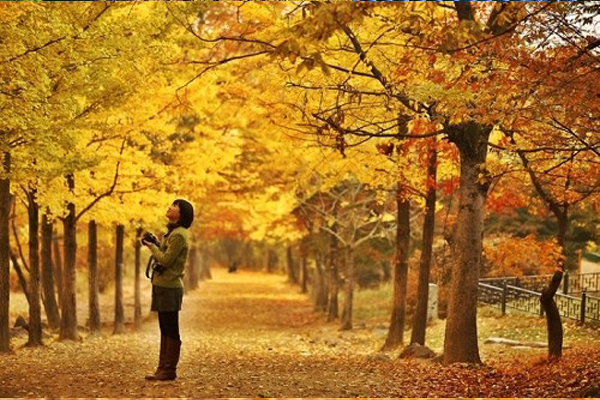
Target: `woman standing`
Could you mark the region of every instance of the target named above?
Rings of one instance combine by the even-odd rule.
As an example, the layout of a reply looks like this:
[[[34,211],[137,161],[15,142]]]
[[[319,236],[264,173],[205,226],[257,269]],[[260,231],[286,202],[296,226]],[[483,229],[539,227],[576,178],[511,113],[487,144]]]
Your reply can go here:
[[[156,262],[160,264],[161,268],[155,268],[152,277],[152,298],[151,311],[158,312],[158,317],[161,336],[161,342],[158,368],[154,374],[145,377],[150,380],[176,380],[176,370],[180,354],[181,343],[179,329],[179,317],[183,296],[183,279],[189,246],[188,241],[188,229],[194,220],[194,213],[192,205],[184,200],[178,199],[167,209],[166,216],[168,220],[167,232],[158,244],[158,240],[148,241],[142,238],[142,244],[149,248]]]

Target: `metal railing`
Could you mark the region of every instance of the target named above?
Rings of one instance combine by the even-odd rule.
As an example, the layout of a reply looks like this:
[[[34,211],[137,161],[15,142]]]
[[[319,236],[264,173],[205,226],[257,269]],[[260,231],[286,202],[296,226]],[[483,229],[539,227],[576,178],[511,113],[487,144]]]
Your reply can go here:
[[[543,309],[540,302],[541,293],[539,292],[508,284],[508,281],[503,281],[501,287],[487,283],[478,283],[478,300],[479,302],[501,310],[503,315],[510,309],[518,310],[524,312],[539,315],[543,315]],[[600,298],[589,296],[584,289],[579,296],[575,296],[558,293],[555,294],[555,301],[560,314],[563,317],[577,321],[582,324],[591,321],[600,322]]]
[[[509,285],[540,292],[547,286],[551,279],[552,274],[546,275],[529,275],[518,277],[510,277],[486,278],[480,279],[480,283],[495,286],[501,288],[504,282]],[[565,273],[563,277],[562,288],[562,294],[582,293],[585,289],[588,293],[595,292],[600,292],[600,273],[593,273],[575,274]]]

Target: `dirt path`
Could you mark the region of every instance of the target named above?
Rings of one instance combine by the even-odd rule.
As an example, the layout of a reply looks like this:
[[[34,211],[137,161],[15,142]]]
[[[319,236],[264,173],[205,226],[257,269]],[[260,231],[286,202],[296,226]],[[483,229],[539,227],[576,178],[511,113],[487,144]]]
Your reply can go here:
[[[202,283],[199,290],[185,297],[181,320],[183,345],[178,379],[174,382],[148,382],[142,377],[155,367],[158,350],[158,329],[155,321],[148,321],[141,332],[87,339],[80,343],[60,343],[50,339],[44,348],[18,348],[13,355],[0,355],[0,397],[113,397],[219,397],[514,397],[569,397],[583,386],[580,378],[568,387],[556,383],[565,370],[582,366],[578,371],[587,379],[598,379],[600,375],[597,352],[584,359],[579,353],[566,358],[567,366],[541,366],[542,380],[531,376],[532,384],[528,385],[529,370],[520,365],[520,370],[460,367],[445,368],[430,362],[415,362],[383,358],[373,359],[381,340],[372,340],[386,334],[380,330],[358,330],[342,333],[337,331],[337,324],[326,324],[322,318],[315,315],[307,298],[285,284],[285,277],[244,272],[232,275],[216,269],[213,281]]]

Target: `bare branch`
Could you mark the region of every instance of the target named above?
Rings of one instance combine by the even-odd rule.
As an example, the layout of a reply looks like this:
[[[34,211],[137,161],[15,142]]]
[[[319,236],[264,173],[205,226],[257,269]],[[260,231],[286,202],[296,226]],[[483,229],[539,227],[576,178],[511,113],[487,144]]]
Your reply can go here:
[[[116,165],[115,173],[112,185],[108,190],[100,195],[89,204],[83,209],[79,212],[75,218],[76,223],[81,217],[83,215],[103,198],[112,194],[117,184],[118,179],[119,175],[119,171],[121,160],[119,160]],[[125,145],[126,141],[126,138],[124,138],[120,149],[119,156],[121,156],[124,150]]]

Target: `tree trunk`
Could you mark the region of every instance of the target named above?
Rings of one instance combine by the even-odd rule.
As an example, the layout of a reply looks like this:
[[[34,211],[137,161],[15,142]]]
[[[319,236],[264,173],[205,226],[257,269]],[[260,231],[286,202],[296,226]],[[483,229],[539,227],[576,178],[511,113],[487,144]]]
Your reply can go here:
[[[485,200],[489,184],[488,174],[485,166],[488,139],[492,128],[483,126],[473,122],[468,122],[458,125],[448,126],[447,130],[450,138],[458,147],[461,161],[460,180],[460,199],[454,238],[454,258],[452,266],[450,295],[448,301],[448,316],[446,325],[444,347],[444,364],[459,362],[481,363],[478,346],[477,327],[477,295],[482,249]]]
[[[305,254],[302,258],[301,271],[301,293],[307,293],[308,291],[308,268],[307,264],[308,260]]]
[[[202,268],[201,263],[202,259],[201,258],[200,251],[197,246],[192,247],[192,252],[191,256],[193,257],[192,272],[192,280],[191,278],[192,289],[194,290],[198,289],[199,285],[201,270]]]
[[[291,245],[288,245],[287,250],[287,263],[288,281],[289,283],[296,284],[298,283],[298,279],[295,270],[293,254]]]
[[[58,303],[59,307],[62,307],[63,301],[63,294],[64,290],[63,281],[63,272],[61,255],[60,246],[59,240],[57,236],[58,231],[54,233],[52,245],[53,245],[54,269],[54,273],[56,285]]]
[[[423,226],[422,252],[421,253],[417,295],[417,303],[413,323],[411,338],[411,343],[425,344],[427,317],[430,269],[433,250],[433,243],[435,223],[436,187],[435,188],[437,169],[437,149],[433,145],[430,150],[430,154],[428,162],[428,179],[429,185],[426,197],[426,201],[425,205],[426,209]]]
[[[268,252],[267,273],[271,273],[275,272],[278,259],[276,252],[272,249],[269,249]]]
[[[405,192],[401,183],[399,181],[397,191],[397,213],[396,250],[395,264],[393,280],[394,284],[393,295],[393,304],[389,329],[387,337],[383,347],[384,350],[394,349],[403,343],[404,327],[405,323],[407,288],[408,262],[408,256],[410,237],[410,202],[404,198]]]
[[[52,259],[53,222],[49,222],[48,214],[44,213],[42,217],[41,240],[41,252],[42,286],[44,304],[48,321],[48,324],[51,329],[58,329],[60,325],[60,316],[56,299],[54,283],[54,269]]]
[[[0,180],[0,352],[10,352],[10,316],[9,312],[10,294],[9,276],[10,272],[9,251],[9,223],[12,198],[10,191],[10,181],[9,176],[10,172],[11,154],[5,151],[3,159],[3,173],[6,176]]]
[[[315,258],[315,263],[316,267],[315,272],[314,288],[315,294],[315,311],[322,312],[327,310],[327,299],[328,294],[326,284],[326,278],[322,263],[322,258],[319,254]]]
[[[90,220],[88,224],[88,266],[89,270],[88,283],[89,317],[89,326],[91,334],[99,334],[101,329],[101,322],[99,304],[98,272],[97,255],[97,224],[95,220]]]
[[[26,345],[34,347],[42,345],[41,306],[40,295],[41,297],[40,284],[39,242],[39,207],[36,201],[37,190],[34,188],[27,193],[28,205],[29,239],[29,255],[30,275],[29,290],[30,288],[29,307],[29,320],[28,341]]]
[[[124,332],[124,317],[123,294],[123,253],[124,231],[124,226],[120,224],[116,226],[116,242],[115,265],[115,314],[114,333],[119,334]]]
[[[344,305],[341,321],[341,325],[340,330],[348,330],[352,329],[352,320],[353,302],[354,280],[354,257],[352,248],[347,248],[345,252],[346,276],[345,288]]]
[[[558,223],[557,241],[562,253],[564,260],[562,260],[561,266],[566,269],[566,259],[567,255],[565,245],[566,240],[566,236],[569,225],[569,221],[567,208],[565,207],[561,213],[555,213]]]
[[[64,254],[63,287],[63,293],[61,307],[61,324],[59,338],[61,340],[78,340],[78,334],[76,298],[76,252],[77,248],[76,233],[76,211],[74,203],[68,203],[67,207],[68,215],[63,219],[64,239]],[[69,190],[72,192],[75,186],[74,177],[72,174],[68,174],[66,178]]]
[[[208,280],[212,279],[212,276],[210,268],[210,261],[208,249],[204,248],[203,248],[201,256],[201,266],[200,279],[203,280]]]
[[[187,282],[188,290],[193,290],[197,289],[198,285],[198,274],[199,270],[198,255],[197,247],[193,245],[190,249],[188,265],[188,271],[187,275],[188,277]]]
[[[382,282],[386,283],[390,281],[391,279],[391,271],[390,262],[387,260],[382,260],[381,262],[382,272],[383,270]]]
[[[550,359],[556,359],[562,357],[563,333],[563,329],[560,314],[554,299],[555,294],[560,285],[563,275],[562,270],[557,270],[553,275],[547,288],[543,289],[540,298],[540,302],[546,314],[548,338],[548,347]]]
[[[330,249],[329,279],[328,285],[330,290],[329,292],[328,313],[328,317],[327,321],[330,322],[338,318],[338,303],[339,281],[339,274],[338,270],[339,260],[339,244],[336,237],[332,236],[331,240]],[[335,224],[333,229],[336,229]]]
[[[134,289],[134,326],[136,330],[140,329],[142,325],[142,315],[140,279],[141,279],[141,243],[139,239],[143,236],[143,228],[139,227],[136,231],[136,238],[134,246],[135,252],[135,266]]]

